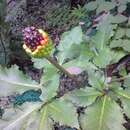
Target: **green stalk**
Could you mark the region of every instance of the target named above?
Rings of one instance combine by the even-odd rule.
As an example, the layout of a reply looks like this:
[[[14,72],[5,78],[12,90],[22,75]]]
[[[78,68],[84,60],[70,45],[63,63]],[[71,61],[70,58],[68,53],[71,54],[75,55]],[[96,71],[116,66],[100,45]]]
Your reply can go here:
[[[65,74],[70,78],[74,80],[76,80],[75,77],[76,76],[70,73],[64,68],[60,65],[59,64],[59,63],[55,61],[52,57],[48,56],[44,57],[59,70]]]

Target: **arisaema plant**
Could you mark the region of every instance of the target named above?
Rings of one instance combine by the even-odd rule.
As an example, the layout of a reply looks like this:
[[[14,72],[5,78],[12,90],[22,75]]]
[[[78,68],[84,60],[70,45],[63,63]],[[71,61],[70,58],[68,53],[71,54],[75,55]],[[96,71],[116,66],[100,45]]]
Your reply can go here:
[[[19,70],[17,66],[13,66],[8,69],[1,66],[0,69],[0,97],[6,97],[10,95],[14,95],[13,100],[9,101],[6,105],[0,102],[0,106],[3,111],[1,111],[0,129],[5,130],[52,130],[54,129],[55,123],[59,123],[62,126],[67,126],[68,129],[83,130],[125,130],[122,123],[125,123],[124,114],[129,118],[130,117],[129,108],[130,104],[129,83],[129,74],[123,72],[122,70],[120,73],[124,76],[120,78],[112,75],[108,77],[107,70],[107,66],[114,63],[119,61],[126,53],[123,51],[116,50],[112,50],[109,45],[110,41],[114,34],[114,27],[110,21],[110,15],[108,12],[97,27],[97,31],[95,35],[89,37],[89,39],[84,35],[80,26],[76,27],[69,31],[64,33],[61,38],[60,44],[58,46],[54,57],[53,54],[56,48],[52,48],[53,43],[51,41],[51,49],[48,39],[48,35],[41,30],[37,29],[33,27],[26,28],[24,31],[26,37],[24,40],[24,48],[27,53],[33,57],[32,59],[35,65],[35,67],[40,68],[44,67],[44,72],[40,80],[40,83],[33,81]],[[80,81],[78,77],[83,71],[87,75],[87,79],[83,82],[84,77],[80,77]],[[119,71],[122,69],[119,67]],[[59,95],[59,92],[63,94]],[[68,89],[70,91],[65,91]],[[123,83],[121,82],[123,79]]]

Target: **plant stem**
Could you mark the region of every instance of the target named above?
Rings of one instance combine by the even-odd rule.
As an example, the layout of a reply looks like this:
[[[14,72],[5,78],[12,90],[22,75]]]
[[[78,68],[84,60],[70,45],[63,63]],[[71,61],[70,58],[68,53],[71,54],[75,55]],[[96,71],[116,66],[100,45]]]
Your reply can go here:
[[[55,61],[52,57],[48,56],[44,57],[51,63],[59,70],[65,74],[70,78],[75,80],[75,75],[74,75],[70,73],[64,68],[60,65],[59,64],[59,63]]]

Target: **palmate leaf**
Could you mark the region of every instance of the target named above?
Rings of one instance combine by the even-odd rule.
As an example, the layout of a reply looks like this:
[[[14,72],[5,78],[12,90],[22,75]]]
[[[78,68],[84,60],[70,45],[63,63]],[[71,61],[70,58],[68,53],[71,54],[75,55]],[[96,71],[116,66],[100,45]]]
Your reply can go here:
[[[76,109],[73,106],[73,105],[66,101],[60,100],[55,100],[55,101],[49,104],[43,108],[42,113],[40,124],[41,124],[40,126],[40,130],[47,130],[43,128],[49,128],[44,125],[49,125],[47,123],[44,124],[45,121],[46,123],[48,119],[50,117],[55,120],[55,121],[60,123],[61,125],[65,125],[77,128],[79,128],[77,117]]]
[[[121,112],[120,108],[113,100],[106,96],[105,95],[102,99],[97,102],[92,106],[88,107],[85,112],[85,114],[80,117],[81,121],[81,125],[83,130],[125,130],[122,125],[123,121],[124,122],[122,113]]]
[[[78,106],[86,106],[90,105],[95,102],[96,98],[101,95],[101,93],[93,88],[88,88],[82,89],[82,88],[78,90],[75,90],[69,93],[64,96],[64,99],[66,99],[72,102]]]
[[[10,69],[5,68],[1,66],[0,67],[0,89],[1,89],[0,93],[0,97],[3,96],[7,96],[12,95],[16,93],[22,93],[22,91],[25,91],[31,89],[37,89],[41,88],[40,84],[37,83],[27,76],[20,71],[17,66],[13,65]],[[15,112],[13,105],[10,104],[10,107],[7,109],[5,109],[5,112],[2,118],[5,120],[1,121],[0,129],[9,130],[20,129],[21,125],[18,124],[24,121],[23,120],[27,118],[32,112],[36,111],[40,108],[41,104],[37,103],[29,104],[28,103],[19,107],[23,110],[22,111],[17,109]]]

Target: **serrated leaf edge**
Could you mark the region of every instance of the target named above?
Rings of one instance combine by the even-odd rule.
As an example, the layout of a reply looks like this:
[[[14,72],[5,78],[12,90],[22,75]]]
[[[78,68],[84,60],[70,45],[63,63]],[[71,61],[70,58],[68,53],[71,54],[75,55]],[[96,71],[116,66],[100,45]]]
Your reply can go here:
[[[16,122],[18,122],[25,118],[33,112],[41,107],[41,103],[40,105],[34,106],[26,112],[20,117],[19,117],[14,121],[2,130],[10,130],[11,127],[14,127],[12,126],[18,123]]]

